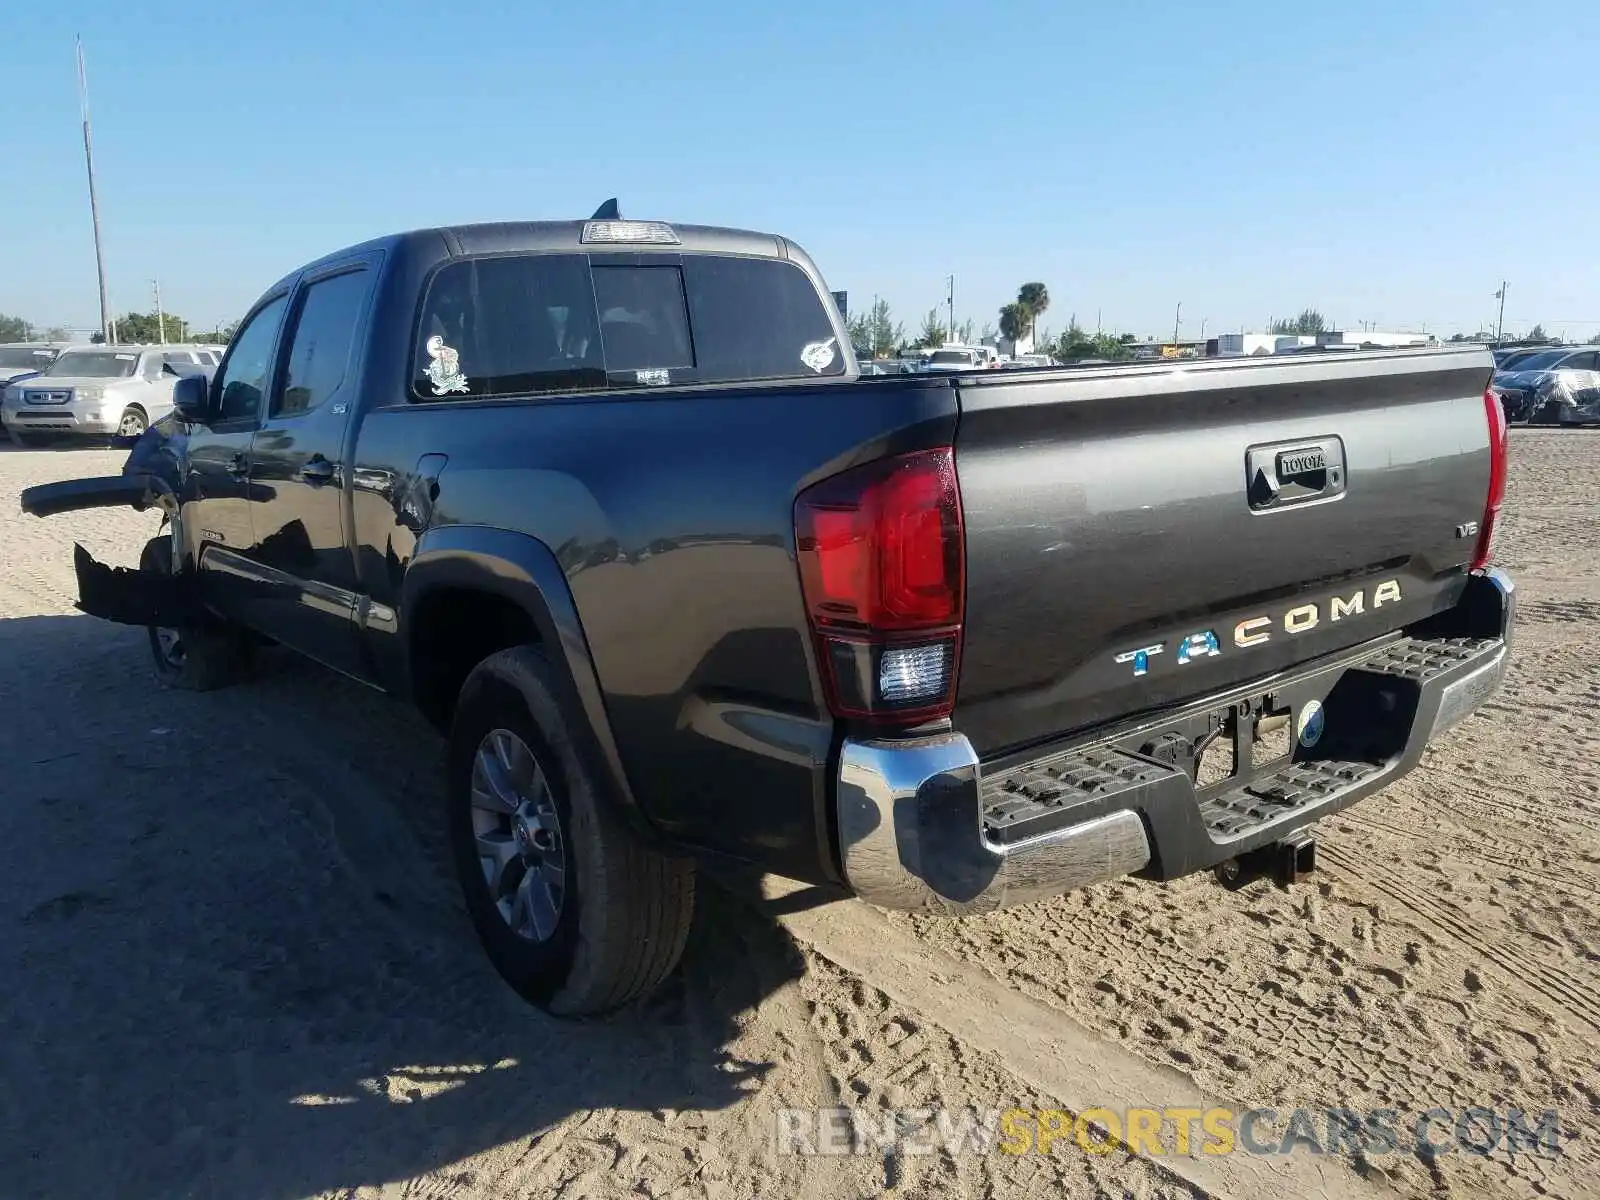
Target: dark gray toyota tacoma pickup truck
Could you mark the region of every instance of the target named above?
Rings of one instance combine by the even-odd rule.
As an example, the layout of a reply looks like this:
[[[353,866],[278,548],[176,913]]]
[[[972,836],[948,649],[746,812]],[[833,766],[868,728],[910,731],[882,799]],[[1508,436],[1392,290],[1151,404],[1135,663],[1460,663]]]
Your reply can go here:
[[[862,378],[823,280],[801,249],[776,235],[625,220],[606,209],[589,221],[481,225],[408,232],[328,255],[270,287],[243,322],[215,376],[176,384],[176,414],[139,440],[122,475],[31,488],[22,505],[37,514],[116,504],[160,507],[166,522],[135,570],[109,568],[77,550],[81,610],[148,629],[159,678],[208,689],[240,677],[256,645],[276,642],[418,705],[448,738],[445,810],[465,900],[493,964],[524,997],[559,1013],[591,1013],[620,1006],[663,980],[683,949],[698,867],[727,859],[896,908],[967,914],[1131,874],[1159,882],[1207,869],[1231,885],[1308,870],[1313,822],[1374,793],[1416,765],[1428,741],[1480,705],[1505,670],[1515,593],[1488,558],[1506,474],[1506,430],[1486,351],[1419,351]]]

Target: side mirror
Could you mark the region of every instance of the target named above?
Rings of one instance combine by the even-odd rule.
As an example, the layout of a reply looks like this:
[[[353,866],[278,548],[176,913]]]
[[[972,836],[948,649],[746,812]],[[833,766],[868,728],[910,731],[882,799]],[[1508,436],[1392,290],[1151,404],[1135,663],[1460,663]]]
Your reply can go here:
[[[208,379],[202,374],[181,376],[173,385],[173,405],[178,414],[186,421],[203,422],[210,413],[210,388]]]

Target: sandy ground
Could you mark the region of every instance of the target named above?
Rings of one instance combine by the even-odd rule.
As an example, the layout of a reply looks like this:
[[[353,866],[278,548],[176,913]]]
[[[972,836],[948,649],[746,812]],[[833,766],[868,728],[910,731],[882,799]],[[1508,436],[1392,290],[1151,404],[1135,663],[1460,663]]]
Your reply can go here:
[[[770,899],[707,886],[683,970],[641,1009],[598,1024],[559,1024],[519,1004],[478,954],[445,867],[437,820],[437,739],[406,709],[311,666],[281,657],[244,687],[202,696],[158,692],[146,668],[143,635],[73,613],[70,543],[130,564],[155,518],[116,510],[39,522],[17,514],[16,493],[28,483],[117,470],[118,453],[0,450],[0,1095],[0,1196],[132,1196],[679,1197],[1356,1195],[1574,1197],[1600,1194],[1600,671],[1591,648],[1600,604],[1600,434],[1517,430],[1501,558],[1520,582],[1522,623],[1511,680],[1489,708],[1438,743],[1417,773],[1324,826],[1317,882],[1285,893],[1264,885],[1233,895],[1200,878],[1173,885],[1118,884],[964,923],[922,921],[846,903],[782,914]],[[997,1151],[811,1158],[778,1154],[774,1121],[784,1108],[1171,1106],[1198,1098],[1234,1106],[1557,1110],[1563,1154],[1383,1155],[1358,1172],[1329,1157],[1193,1159]]]

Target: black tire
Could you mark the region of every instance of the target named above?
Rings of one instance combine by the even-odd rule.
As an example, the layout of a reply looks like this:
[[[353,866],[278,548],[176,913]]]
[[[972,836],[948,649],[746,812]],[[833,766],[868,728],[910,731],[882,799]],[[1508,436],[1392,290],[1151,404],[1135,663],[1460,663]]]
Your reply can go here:
[[[626,824],[593,761],[592,739],[568,682],[538,647],[523,646],[496,653],[475,667],[461,690],[448,743],[448,820],[456,869],[468,911],[487,955],[502,978],[527,1001],[556,1015],[591,1016],[624,1006],[658,986],[675,967],[684,949],[694,905],[695,875],[692,862],[657,852]],[[506,838],[481,827],[500,818],[473,801],[478,755],[503,734],[512,734],[530,754],[546,787],[538,789],[557,814],[554,839],[561,852],[561,888],[550,931],[542,937],[516,932],[497,902],[511,902],[504,883],[533,850],[526,835],[517,845],[528,848],[500,871],[500,896],[493,894],[486,864],[479,854],[479,836]]]
[[[218,622],[213,626],[172,629],[146,627],[157,682],[166,687],[201,692],[215,690],[237,683],[247,676],[253,658],[254,644],[247,631]],[[164,532],[148,542],[141,554],[140,569],[171,574],[172,547],[170,534]]]

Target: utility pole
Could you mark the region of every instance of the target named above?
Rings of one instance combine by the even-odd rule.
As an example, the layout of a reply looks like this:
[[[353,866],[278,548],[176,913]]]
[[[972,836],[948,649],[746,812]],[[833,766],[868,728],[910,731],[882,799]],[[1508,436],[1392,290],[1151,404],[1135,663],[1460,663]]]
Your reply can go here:
[[[166,342],[164,319],[161,303],[158,279],[152,279],[153,296],[155,309],[158,320],[158,335],[160,344],[164,346]]]
[[[1499,290],[1494,295],[1499,301],[1499,310],[1495,343],[1498,348],[1502,340],[1503,328],[1504,304],[1508,283],[1503,280]]]
[[[1174,344],[1178,341],[1181,321],[1181,300],[1177,305],[1175,316],[1173,339]]]
[[[76,44],[76,51],[82,125],[96,256],[102,337],[109,343],[114,340],[112,323],[110,318],[93,160],[91,127],[85,64],[80,36]]]
[[[952,273],[947,278],[947,296],[949,317],[947,341],[953,342],[955,338],[955,324],[953,294],[954,277]]]

